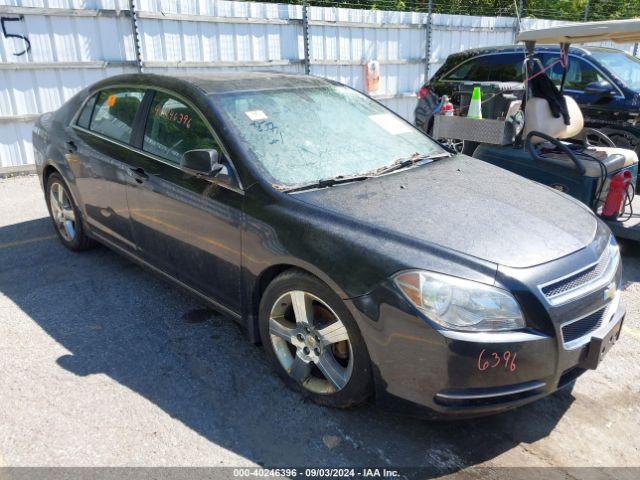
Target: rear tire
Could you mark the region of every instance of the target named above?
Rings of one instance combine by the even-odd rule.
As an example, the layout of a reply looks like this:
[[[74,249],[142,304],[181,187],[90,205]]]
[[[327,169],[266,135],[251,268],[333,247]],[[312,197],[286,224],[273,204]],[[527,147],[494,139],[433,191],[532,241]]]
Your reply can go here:
[[[65,182],[59,173],[52,173],[47,179],[45,193],[45,197],[50,216],[52,220],[55,231],[62,244],[67,248],[73,251],[79,251],[86,250],[95,246],[95,242],[85,234],[84,226],[82,220],[81,214],[75,203]]]
[[[373,386],[369,356],[364,342],[355,321],[339,296],[325,284],[310,274],[293,269],[281,274],[272,281],[263,294],[259,309],[260,335],[268,360],[287,386],[319,404],[337,408],[348,408],[362,403],[373,393]]]

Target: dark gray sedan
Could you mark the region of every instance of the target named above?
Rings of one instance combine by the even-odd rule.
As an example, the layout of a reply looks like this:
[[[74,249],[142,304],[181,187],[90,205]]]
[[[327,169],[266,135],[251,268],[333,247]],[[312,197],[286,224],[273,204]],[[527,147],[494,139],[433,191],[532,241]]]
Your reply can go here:
[[[35,125],[33,142],[38,170],[55,229],[63,245],[79,251],[101,242],[197,296],[244,326],[251,341],[263,343],[268,359],[285,383],[318,403],[346,408],[370,398],[406,413],[471,416],[497,412],[530,402],[573,382],[585,369],[594,368],[618,337],[624,315],[620,302],[621,263],[618,248],[607,227],[585,207],[560,193],[490,165],[452,153],[372,99],[338,83],[308,76],[270,73],[235,73],[182,78],[140,74],[109,78],[81,91],[56,112],[43,115]]]

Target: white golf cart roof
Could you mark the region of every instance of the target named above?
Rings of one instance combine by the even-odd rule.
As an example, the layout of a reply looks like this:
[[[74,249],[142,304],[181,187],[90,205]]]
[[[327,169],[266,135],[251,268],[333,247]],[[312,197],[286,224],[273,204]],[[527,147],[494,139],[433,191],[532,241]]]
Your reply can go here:
[[[517,38],[517,42],[534,42],[542,44],[577,43],[608,41],[612,41],[616,43],[627,43],[640,42],[640,19],[622,20],[578,23],[542,29],[522,31]]]

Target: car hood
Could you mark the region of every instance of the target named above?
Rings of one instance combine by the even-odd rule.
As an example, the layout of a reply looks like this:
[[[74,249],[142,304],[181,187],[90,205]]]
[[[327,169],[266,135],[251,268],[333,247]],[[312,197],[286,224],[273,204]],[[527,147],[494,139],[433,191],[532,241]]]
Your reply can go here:
[[[432,244],[501,265],[518,268],[534,266],[567,255],[585,247],[593,240],[597,226],[597,219],[586,207],[549,188],[502,169],[463,155],[459,155],[371,179],[315,190],[293,193],[297,199],[353,220],[366,223],[380,230],[387,230],[412,242],[423,242],[426,246]]]

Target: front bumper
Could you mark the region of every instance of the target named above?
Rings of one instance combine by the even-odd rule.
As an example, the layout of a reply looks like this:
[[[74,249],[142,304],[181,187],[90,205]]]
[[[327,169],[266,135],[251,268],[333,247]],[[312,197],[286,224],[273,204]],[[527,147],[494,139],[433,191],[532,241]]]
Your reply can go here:
[[[568,385],[588,369],[596,368],[603,357],[619,337],[625,314],[618,297],[609,303],[600,326],[578,341],[568,346],[556,334],[534,330],[517,332],[479,333],[458,332],[435,329],[414,312],[389,298],[393,294],[392,289],[386,289],[386,300],[369,296],[352,300],[372,360],[376,384],[376,401],[383,408],[402,414],[432,417],[474,417],[506,411],[537,400]]]

